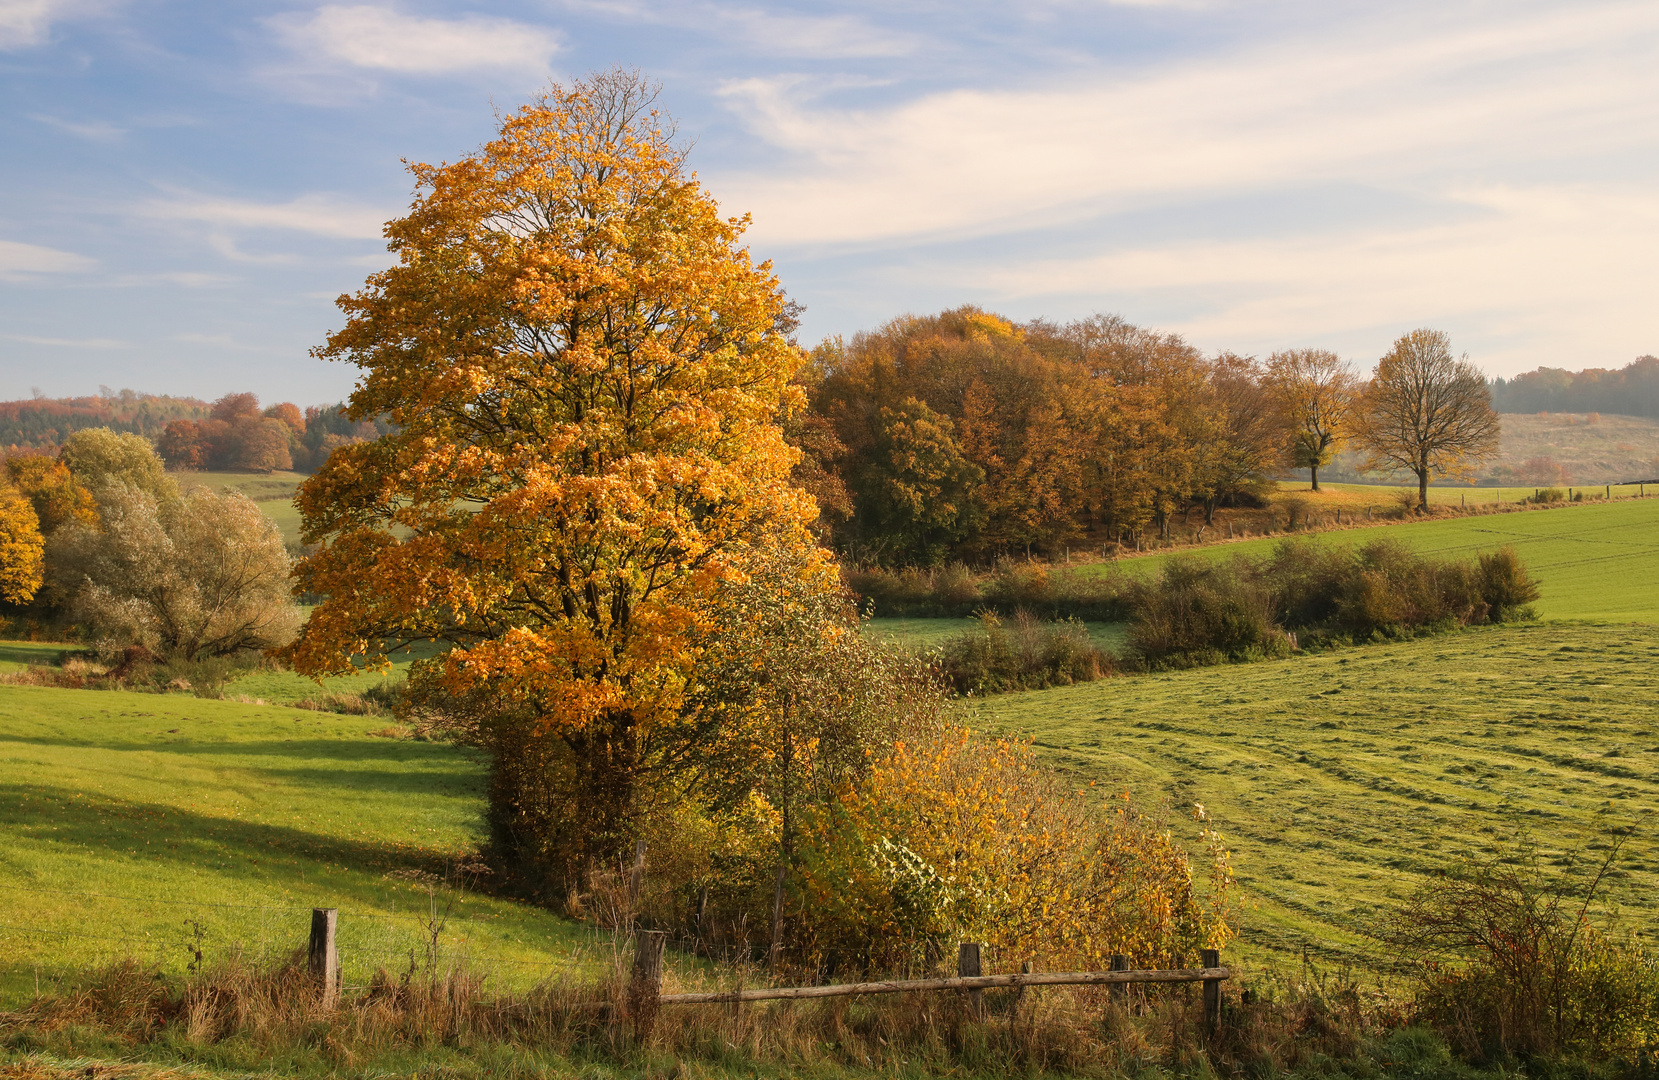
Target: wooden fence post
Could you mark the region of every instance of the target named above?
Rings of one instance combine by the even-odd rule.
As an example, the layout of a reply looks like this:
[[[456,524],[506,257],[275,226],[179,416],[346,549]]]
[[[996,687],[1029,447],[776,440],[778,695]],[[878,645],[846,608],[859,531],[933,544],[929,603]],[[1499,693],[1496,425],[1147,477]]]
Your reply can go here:
[[[646,842],[642,839],[636,842],[635,860],[631,869],[629,884],[629,896],[630,916],[636,915],[643,890],[643,883],[646,864]]]
[[[639,930],[635,934],[635,952],[627,994],[626,1005],[636,1042],[643,1043],[649,1039],[660,1004],[663,952],[666,932]]]
[[[308,949],[308,967],[311,977],[320,986],[322,1006],[332,1008],[337,1002],[340,984],[340,975],[336,938],[338,914],[337,909],[313,909]]]
[[[1110,984],[1109,995],[1112,1000],[1120,1004],[1126,1000],[1128,987],[1123,983]],[[1129,970],[1129,962],[1127,956],[1120,954],[1113,954],[1110,958],[1109,971],[1124,971]]]
[[[1213,1038],[1219,1031],[1221,1010],[1221,988],[1220,981],[1215,979],[1205,979],[1202,984],[1204,1015],[1205,1036]],[[1200,953],[1200,967],[1207,969],[1220,968],[1220,950],[1206,949]]]
[[[768,970],[775,973],[779,968],[783,943],[783,912],[784,890],[787,874],[786,863],[779,862],[775,869],[775,879],[770,944],[768,955]]]
[[[964,942],[959,944],[958,977],[977,977],[981,975],[981,943]],[[968,990],[967,994],[970,1014],[976,1018],[982,1018],[984,1009],[982,990]]]

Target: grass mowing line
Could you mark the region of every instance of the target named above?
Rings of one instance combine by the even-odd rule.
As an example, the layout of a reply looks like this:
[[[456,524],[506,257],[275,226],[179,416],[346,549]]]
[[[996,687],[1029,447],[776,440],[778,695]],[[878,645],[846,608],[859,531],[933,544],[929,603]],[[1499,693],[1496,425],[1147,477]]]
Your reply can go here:
[[[303,943],[312,906],[340,907],[342,959],[348,982],[363,983],[377,966],[400,968],[426,953],[426,891],[388,875],[399,870],[435,868],[479,842],[482,764],[450,745],[369,737],[384,721],[167,695],[0,686],[0,883],[12,905],[1,929],[0,998],[31,992],[37,970],[48,980],[127,954],[176,974],[199,943],[211,959],[235,950],[262,959],[283,956]],[[440,943],[445,957],[504,969],[499,980],[517,985],[566,963],[591,934],[542,910],[468,893],[458,899]]]
[[[1640,826],[1659,808],[1659,628],[1546,625],[1480,630],[1283,661],[1130,678],[994,697],[971,703],[979,724],[990,730],[1033,737],[1045,757],[1111,792],[1127,790],[1146,801],[1169,800],[1175,832],[1192,842],[1199,827],[1183,815],[1202,802],[1232,843],[1241,882],[1251,902],[1241,956],[1288,964],[1305,949],[1327,960],[1387,968],[1388,952],[1374,937],[1391,910],[1427,873],[1524,831],[1537,838],[1546,862],[1592,861],[1607,828]],[[1659,918],[1659,842],[1639,831],[1629,840],[1606,896],[1638,924]]]

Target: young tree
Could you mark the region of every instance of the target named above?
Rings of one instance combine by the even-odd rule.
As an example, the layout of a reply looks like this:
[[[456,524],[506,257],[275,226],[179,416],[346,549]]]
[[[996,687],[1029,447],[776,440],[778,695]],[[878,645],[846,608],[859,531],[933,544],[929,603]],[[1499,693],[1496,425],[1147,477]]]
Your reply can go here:
[[[447,166],[412,165],[418,194],[408,215],[386,226],[398,263],[339,301],[349,320],[315,355],[355,363],[364,370],[347,412],[358,422],[389,414],[393,431],[337,450],[300,491],[305,540],[318,548],[298,569],[301,586],[324,596],[289,655],[302,672],[348,672],[355,656],[378,660],[390,643],[431,638],[452,647],[416,668],[415,691],[431,702],[486,702],[499,748],[492,801],[510,800],[537,782],[519,762],[544,761],[578,797],[568,803],[563,860],[546,868],[565,879],[623,846],[669,770],[696,657],[690,645],[720,580],[740,571],[732,557],[751,542],[810,548],[811,499],[788,482],[795,457],[776,421],[803,398],[789,380],[802,358],[786,334],[789,306],[769,264],[754,265],[740,242],[746,219],[727,219],[691,175],[653,103],[656,91],[636,74],[614,71],[551,89],[503,119],[498,135],[475,154]]]
[[[1467,357],[1457,358],[1451,354],[1449,334],[1420,328],[1398,339],[1389,353],[1380,360],[1362,400],[1357,423],[1359,440],[1369,451],[1372,467],[1387,464],[1413,471],[1419,481],[1419,514],[1427,510],[1427,491],[1432,475],[1468,475],[1476,465],[1498,453],[1500,428],[1485,379]]]
[[[1298,349],[1273,353],[1268,362],[1268,379],[1279,399],[1291,433],[1291,453],[1294,467],[1310,469],[1311,490],[1319,491],[1318,470],[1328,464],[1350,433],[1354,405],[1360,389],[1359,381],[1336,353],[1318,349]]]
[[[12,604],[26,604],[33,599],[42,583],[44,560],[44,542],[37,517],[29,499],[8,484],[0,483],[0,600]]]
[[[157,655],[190,659],[266,649],[286,644],[296,633],[301,615],[289,596],[290,564],[280,532],[252,501],[236,492],[215,493],[199,487],[164,502],[129,484],[116,482],[103,489],[99,500],[100,528],[71,525],[56,531],[49,544],[49,564],[55,587],[69,598],[69,613],[102,640],[120,646],[139,643]]]

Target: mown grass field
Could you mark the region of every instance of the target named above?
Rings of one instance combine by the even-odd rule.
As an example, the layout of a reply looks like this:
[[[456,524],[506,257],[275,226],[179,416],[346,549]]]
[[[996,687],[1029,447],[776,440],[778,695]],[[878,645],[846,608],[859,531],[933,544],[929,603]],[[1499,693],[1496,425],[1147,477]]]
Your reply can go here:
[[[1103,681],[985,699],[970,704],[977,725],[1034,739],[1044,756],[1110,796],[1127,790],[1144,805],[1168,804],[1176,834],[1193,839],[1192,806],[1202,803],[1231,842],[1244,900],[1244,936],[1234,951],[1251,960],[1289,964],[1303,954],[1386,972],[1390,953],[1376,938],[1390,912],[1428,873],[1517,838],[1531,837],[1552,869],[1600,857],[1610,828],[1634,829],[1607,893],[1631,925],[1647,928],[1659,917],[1659,838],[1652,826],[1659,803],[1659,628],[1542,624],[1486,629],[1281,661]]]
[[[0,880],[9,908],[0,919],[0,1000],[14,1000],[35,985],[125,955],[178,974],[191,962],[198,940],[207,960],[223,959],[231,949],[270,959],[303,945],[313,905],[338,907],[344,980],[359,985],[381,964],[395,972],[424,957],[430,898],[425,888],[395,876],[408,871],[436,871],[480,842],[482,765],[454,746],[371,735],[387,721],[172,695],[0,686]],[[474,894],[460,895],[440,940],[442,956],[488,970],[496,984],[524,985],[569,962],[585,931],[543,911]],[[7,662],[33,646],[6,645],[0,655]]]

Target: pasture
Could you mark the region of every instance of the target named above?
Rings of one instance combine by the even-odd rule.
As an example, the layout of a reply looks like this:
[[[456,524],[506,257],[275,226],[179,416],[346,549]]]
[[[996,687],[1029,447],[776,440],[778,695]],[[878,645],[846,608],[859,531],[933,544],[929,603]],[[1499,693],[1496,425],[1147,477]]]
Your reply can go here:
[[[1622,622],[1659,620],[1659,498],[1582,503],[1500,514],[1459,516],[1299,533],[1320,543],[1355,545],[1383,537],[1401,541],[1422,554],[1466,558],[1511,544],[1541,583],[1542,597],[1536,606],[1542,618]],[[1157,553],[1083,565],[1072,572],[1091,574],[1120,572],[1140,574],[1156,573],[1167,559],[1185,554],[1214,559],[1236,554],[1265,558],[1285,537],[1278,535],[1203,546],[1176,553]]]
[[[173,974],[184,972],[198,948],[209,962],[236,952],[259,960],[284,955],[303,944],[312,906],[338,906],[345,982],[360,985],[381,965],[395,973],[425,962],[432,895],[410,873],[439,872],[480,843],[483,765],[452,745],[375,734],[387,721],[184,696],[0,686],[0,875],[10,907],[1,921],[0,1001],[99,963],[128,955]],[[568,963],[586,932],[547,912],[471,893],[458,894],[438,941],[441,958],[486,970],[495,984],[521,987]],[[440,915],[453,894],[441,887],[436,894]],[[19,647],[7,644],[0,655],[9,660]]]
[[[1377,939],[1394,907],[1428,874],[1461,859],[1530,837],[1548,869],[1582,868],[1600,859],[1612,830],[1632,830],[1606,895],[1635,927],[1659,919],[1659,839],[1649,826],[1659,806],[1659,628],[1542,624],[1484,629],[1279,661],[1128,678],[980,699],[967,705],[976,726],[1033,739],[1044,756],[1109,797],[1127,791],[1146,804],[1168,803],[1171,828],[1191,842],[1198,827],[1189,814],[1200,803],[1229,840],[1244,895],[1242,957],[1286,965],[1303,955],[1386,972],[1390,953]]]

